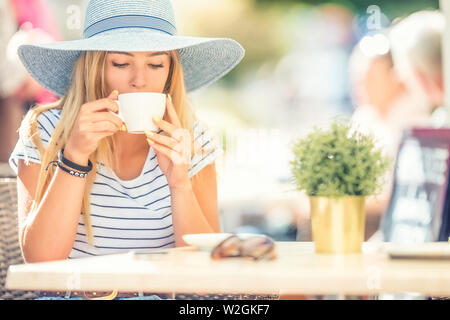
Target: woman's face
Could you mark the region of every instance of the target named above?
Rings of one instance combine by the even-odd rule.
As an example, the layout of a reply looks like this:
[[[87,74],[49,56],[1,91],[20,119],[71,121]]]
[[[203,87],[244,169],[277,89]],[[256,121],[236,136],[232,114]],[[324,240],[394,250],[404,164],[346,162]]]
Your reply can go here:
[[[140,92],[156,92],[163,93],[164,88],[168,77],[170,65],[170,59],[169,52],[161,52],[108,52],[106,59],[105,75],[105,79],[108,93],[113,90],[117,90],[121,93]]]
[[[371,105],[383,111],[397,98],[401,90],[401,83],[393,68],[391,60],[385,57],[379,57],[373,59],[370,64],[365,77],[365,88],[367,95],[367,102]]]

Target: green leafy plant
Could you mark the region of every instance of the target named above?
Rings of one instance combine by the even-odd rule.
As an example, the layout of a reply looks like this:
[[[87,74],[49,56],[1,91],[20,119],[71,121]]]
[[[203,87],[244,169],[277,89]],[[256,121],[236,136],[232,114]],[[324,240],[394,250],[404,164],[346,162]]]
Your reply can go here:
[[[290,162],[290,167],[297,190],[305,190],[308,196],[321,196],[336,197],[349,195],[358,196],[367,196],[379,193],[384,183],[383,176],[392,161],[382,155],[382,150],[375,147],[375,140],[373,136],[363,134],[354,129],[349,121],[334,120],[329,129],[314,128],[313,132],[305,137],[294,142],[292,149],[295,158]]]

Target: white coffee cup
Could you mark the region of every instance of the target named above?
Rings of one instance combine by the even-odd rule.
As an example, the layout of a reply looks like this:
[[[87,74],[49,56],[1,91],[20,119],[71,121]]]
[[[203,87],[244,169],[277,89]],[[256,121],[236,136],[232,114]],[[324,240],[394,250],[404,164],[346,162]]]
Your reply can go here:
[[[152,121],[153,115],[161,119],[162,119],[164,115],[166,106],[166,95],[162,93],[150,92],[134,92],[132,93],[118,94],[118,100],[114,101],[119,105],[119,110],[118,114],[111,112],[122,119],[122,121],[126,124],[127,132],[137,134],[143,134],[145,130],[157,132],[159,129]]]

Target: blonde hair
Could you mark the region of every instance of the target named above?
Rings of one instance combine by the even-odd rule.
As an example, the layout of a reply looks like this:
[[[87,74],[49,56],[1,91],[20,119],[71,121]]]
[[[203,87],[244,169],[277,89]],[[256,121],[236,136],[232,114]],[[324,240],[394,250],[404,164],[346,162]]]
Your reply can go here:
[[[50,166],[46,169],[48,163],[57,159],[58,152],[67,142],[81,107],[84,103],[100,99],[108,96],[110,92],[105,92],[105,70],[107,51],[83,51],[74,65],[72,76],[73,80],[67,92],[60,100],[49,104],[37,105],[30,110],[25,117],[19,130],[22,141],[26,139],[31,140],[37,147],[41,156],[41,166],[37,185],[31,210],[37,210],[55,171],[55,166]],[[197,118],[190,106],[190,101],[187,96],[185,88],[183,72],[178,51],[170,51],[171,64],[167,81],[163,93],[170,93],[172,101],[183,128],[189,131],[191,138],[191,156],[198,151],[198,146],[194,144],[193,123]],[[81,213],[83,217],[89,244],[93,246],[93,235],[90,214],[90,191],[96,177],[97,161],[112,170],[113,152],[116,148],[113,137],[109,136],[100,141],[97,150],[89,156],[93,166],[92,172],[87,177],[82,204]],[[37,120],[40,114],[51,109],[62,109],[61,116],[45,149],[38,133],[38,124]]]
[[[445,27],[445,18],[441,11],[435,10],[424,10],[415,12],[404,18],[394,21],[390,34],[394,64],[400,73],[407,81],[411,76],[412,69],[418,70],[426,75],[434,77],[442,73],[442,57],[441,55],[442,37]]]

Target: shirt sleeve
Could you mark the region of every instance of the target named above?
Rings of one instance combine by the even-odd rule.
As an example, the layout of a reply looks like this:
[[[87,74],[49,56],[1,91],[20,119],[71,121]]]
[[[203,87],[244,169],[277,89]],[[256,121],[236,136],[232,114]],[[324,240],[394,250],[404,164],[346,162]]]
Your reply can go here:
[[[18,170],[18,159],[23,159],[28,165],[28,161],[40,164],[41,162],[41,155],[37,147],[30,138],[24,137],[19,137],[15,147],[9,158],[9,164],[12,169],[17,176]],[[45,111],[38,116],[38,133],[42,141],[44,148],[46,148],[51,138],[51,135],[56,125],[56,123],[59,118],[53,112],[49,111]]]
[[[200,121],[196,120],[194,123],[194,155],[192,156],[190,165],[188,169],[188,174],[189,178],[191,178],[206,166],[212,163],[220,156],[224,153],[223,149],[219,141],[217,134]]]

